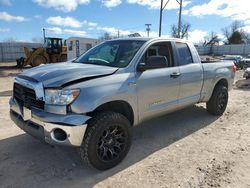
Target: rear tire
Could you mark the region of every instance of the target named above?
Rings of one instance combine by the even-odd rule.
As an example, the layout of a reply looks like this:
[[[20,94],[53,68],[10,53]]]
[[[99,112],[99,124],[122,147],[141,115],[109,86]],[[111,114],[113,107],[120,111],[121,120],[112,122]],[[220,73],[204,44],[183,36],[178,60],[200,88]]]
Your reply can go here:
[[[206,104],[206,106],[207,110],[210,114],[219,116],[223,114],[227,106],[228,100],[228,91],[227,87],[226,87],[222,85],[219,85],[215,87],[212,95],[210,99]]]
[[[85,134],[83,142],[80,148],[80,155],[82,160],[87,164],[99,170],[105,170],[113,167],[120,163],[124,159],[128,152],[130,148],[131,144],[131,125],[129,121],[126,117],[121,114],[113,112],[102,112],[93,117],[88,123],[88,127]]]

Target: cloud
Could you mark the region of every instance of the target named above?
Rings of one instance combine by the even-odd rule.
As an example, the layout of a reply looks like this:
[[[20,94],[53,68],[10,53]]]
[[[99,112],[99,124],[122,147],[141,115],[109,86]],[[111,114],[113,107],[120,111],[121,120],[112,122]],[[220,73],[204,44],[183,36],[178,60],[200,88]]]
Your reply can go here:
[[[105,7],[110,8],[115,7],[121,4],[123,2],[120,0],[102,0],[102,3]]]
[[[10,0],[0,0],[0,5],[2,5],[11,6],[12,4]]]
[[[49,8],[56,8],[54,9],[59,10],[65,12],[71,12],[75,10],[80,5],[85,5],[89,3],[91,1],[89,0],[32,0],[36,3],[41,6]]]
[[[241,28],[248,33],[250,33],[250,25],[247,25],[243,27]]]
[[[63,32],[67,34],[70,34],[74,36],[82,36],[82,37],[87,35],[85,31],[79,30],[64,29]]]
[[[199,16],[201,17],[207,15],[218,15],[224,17],[229,17],[234,20],[240,20],[244,21],[250,19],[250,13],[248,3],[246,0],[211,0],[207,3],[206,3],[199,5],[194,6],[187,10],[183,11],[183,14],[195,16]]]
[[[63,32],[63,30],[61,28],[57,27],[54,27],[50,28],[45,28],[46,30],[46,32],[56,34],[62,34]]]
[[[151,9],[159,9],[160,7],[160,1],[158,0],[128,0],[126,1],[130,4],[136,4],[144,6],[148,6]],[[179,8],[179,4],[174,0],[170,0],[168,4],[167,4],[165,9],[177,9]],[[191,3],[191,1],[184,1],[183,3],[183,7],[184,7]]]
[[[116,28],[112,27],[97,27],[97,30],[100,30],[108,33],[112,35],[118,35],[118,31],[119,31],[119,35],[126,35],[131,34],[131,32],[127,30],[120,30]]]
[[[92,22],[88,22],[87,25],[91,27],[95,27],[99,24]]]
[[[56,34],[70,34],[70,35],[83,37],[87,35],[85,31],[79,30],[64,29],[57,27],[54,27],[50,28],[46,28],[46,32]]]
[[[0,20],[6,21],[9,22],[15,21],[18,22],[22,22],[26,20],[24,17],[20,16],[15,16],[8,14],[10,13],[4,12],[0,12]]]
[[[9,32],[11,30],[8,28],[0,28],[0,32]]]
[[[97,27],[97,30],[101,31],[106,32],[113,36],[117,36],[118,35],[118,31],[119,31],[119,35],[122,37],[123,36],[128,36],[129,34],[138,33],[143,37],[147,37],[147,33],[146,31],[136,30],[124,30],[112,27]],[[158,32],[154,31],[150,31],[150,37],[158,37]],[[162,37],[169,37],[169,35],[162,35]]]
[[[39,19],[39,20],[43,18],[43,16],[41,15],[34,15],[34,18]]]
[[[190,32],[189,31],[189,35],[188,40],[194,43],[198,43],[202,41],[204,41],[204,36],[205,38],[208,34],[207,31],[202,31],[204,30],[195,29],[197,30],[194,30]]]
[[[51,17],[47,18],[46,22],[52,25],[62,26],[66,26],[64,27],[68,26],[70,27],[77,28],[81,27],[83,23],[79,21],[74,18],[70,17],[66,17],[64,18],[60,16],[55,16],[57,17]]]
[[[86,25],[90,27],[96,27],[98,24],[94,22],[88,22],[87,20],[81,21],[78,20],[72,17],[67,16],[67,17],[56,16],[54,17],[48,17],[46,21],[48,23],[52,25],[64,27],[66,27],[79,28],[83,26],[84,25]]]

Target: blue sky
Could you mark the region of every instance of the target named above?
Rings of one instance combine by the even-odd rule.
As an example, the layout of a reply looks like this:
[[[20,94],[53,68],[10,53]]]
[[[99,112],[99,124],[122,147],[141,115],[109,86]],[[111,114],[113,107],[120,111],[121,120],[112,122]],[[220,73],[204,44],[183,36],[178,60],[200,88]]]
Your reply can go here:
[[[121,35],[126,35],[134,32],[138,32],[142,35],[146,36],[145,23],[152,24],[150,37],[157,37],[159,24],[159,12],[160,0],[56,0],[0,0],[0,41],[12,38],[19,41],[31,41],[42,37],[42,28],[46,28],[46,32],[48,36],[53,36],[67,38],[72,36],[76,36],[96,38],[100,37],[104,32],[108,32],[113,35],[116,35],[119,29]],[[221,36],[221,28],[228,26],[234,20],[239,20],[243,22],[247,31],[250,31],[250,14],[246,4],[247,0],[183,0],[184,5],[183,12],[183,21],[187,22],[191,24],[191,31],[188,38],[194,42],[198,42],[211,32],[213,31],[217,33]],[[163,14],[163,19],[162,34],[168,36],[170,33],[170,28],[172,24],[176,24],[178,19],[178,3],[174,0],[170,0]]]

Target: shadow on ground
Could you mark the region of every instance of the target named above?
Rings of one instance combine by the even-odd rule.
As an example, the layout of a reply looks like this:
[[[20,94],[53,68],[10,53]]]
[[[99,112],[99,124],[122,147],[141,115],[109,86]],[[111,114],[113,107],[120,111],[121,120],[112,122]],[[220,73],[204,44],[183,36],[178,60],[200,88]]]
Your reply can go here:
[[[0,97],[5,96],[11,96],[12,94],[12,90],[6,90],[8,91],[4,91],[0,92]]]
[[[0,66],[0,77],[14,77],[16,76],[23,71],[28,69],[32,67],[29,66],[21,68],[18,68],[15,64],[11,63],[7,63]],[[7,64],[12,64],[10,65]]]
[[[142,160],[155,152],[172,144],[176,141],[181,139],[209,125],[217,119],[216,117],[209,115],[203,107],[194,106],[183,110],[148,121],[134,128],[133,133],[133,143],[130,151],[128,155],[120,165],[110,170],[102,172],[87,167],[81,164],[76,149],[66,147],[52,147],[48,145],[45,145],[25,134],[5,139],[0,141],[0,182],[3,187],[77,187],[91,187],[103,180],[121,171]]]
[[[15,65],[1,65],[0,68],[0,70],[15,70],[19,69],[20,70],[24,69],[28,69],[32,67],[28,66],[22,68],[19,68]],[[6,63],[9,64],[11,63]]]

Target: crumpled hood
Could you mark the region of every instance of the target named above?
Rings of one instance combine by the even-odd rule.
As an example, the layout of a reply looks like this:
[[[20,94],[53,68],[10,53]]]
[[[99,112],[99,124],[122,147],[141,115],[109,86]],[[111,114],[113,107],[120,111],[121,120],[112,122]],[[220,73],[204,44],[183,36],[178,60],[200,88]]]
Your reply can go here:
[[[52,64],[39,66],[25,71],[17,76],[21,78],[22,78],[39,82],[42,82],[44,87],[60,87],[68,83],[83,79],[89,79],[101,76],[109,75],[113,73],[119,69],[117,68],[105,66],[104,66],[77,63],[55,63],[57,64]]]

